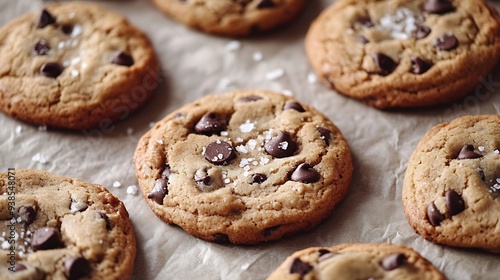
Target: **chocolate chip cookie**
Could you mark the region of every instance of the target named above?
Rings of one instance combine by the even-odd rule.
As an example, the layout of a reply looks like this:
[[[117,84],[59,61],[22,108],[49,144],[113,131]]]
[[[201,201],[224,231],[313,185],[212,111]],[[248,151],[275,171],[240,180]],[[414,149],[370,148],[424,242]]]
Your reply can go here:
[[[286,235],[311,228],[327,217],[346,194],[351,180],[352,166],[348,145],[338,129],[323,115],[311,107],[292,98],[280,94],[258,90],[241,90],[230,93],[206,96],[173,112],[158,123],[140,139],[134,157],[137,177],[144,196],[155,214],[167,223],[178,225],[190,234],[209,241],[249,244],[278,239]]]
[[[404,181],[402,196],[405,212],[410,225],[423,237],[434,242],[447,245],[461,247],[478,248],[500,254],[500,231],[498,220],[498,213],[500,213],[500,138],[500,115],[485,115],[483,116],[467,116],[456,119],[448,123],[439,124],[433,128],[425,135],[416,148],[409,162]]]
[[[9,279],[127,279],[132,275],[136,250],[135,234],[126,209],[123,203],[101,186],[36,170],[11,170],[0,174],[0,244],[0,275]]]
[[[208,33],[230,36],[244,36],[269,30],[285,24],[294,18],[301,10],[305,2],[304,0],[212,0],[208,1],[204,0],[153,0],[154,4],[162,11],[177,21],[182,23],[192,28],[198,29]]]
[[[79,130],[97,127],[107,129],[112,121],[123,119],[147,101],[158,83],[158,63],[149,39],[122,16],[93,4],[72,2],[61,4],[54,4],[40,11],[23,15],[4,26],[0,30],[0,109],[7,114],[25,121],[41,125]]]
[[[374,0],[342,0],[337,2],[321,14],[308,31],[306,42],[307,54],[314,69],[324,84],[340,93],[359,100],[377,108],[430,106],[454,101],[470,93],[490,72],[500,58],[500,19],[496,10],[481,0],[417,0],[413,1],[397,0],[378,1]]]
[[[344,244],[332,247],[319,247],[306,249],[296,252],[287,258],[281,266],[276,269],[268,278],[268,280],[279,279],[316,279],[321,280],[338,279],[342,280],[361,279],[413,279],[417,280],[424,279],[445,279],[447,278],[428,261],[410,248],[400,245],[385,243],[383,244]]]

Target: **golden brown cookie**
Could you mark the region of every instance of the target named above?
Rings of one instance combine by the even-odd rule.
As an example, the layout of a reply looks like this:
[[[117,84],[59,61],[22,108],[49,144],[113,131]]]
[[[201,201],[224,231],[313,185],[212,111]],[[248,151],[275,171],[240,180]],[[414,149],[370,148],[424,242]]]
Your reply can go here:
[[[409,162],[405,177],[402,196],[404,209],[410,225],[421,235],[428,240],[442,244],[459,247],[478,248],[500,254],[500,230],[498,220],[500,209],[500,137],[500,115],[485,115],[483,116],[467,116],[459,118],[447,123],[440,124],[431,129],[422,139],[416,148]]]
[[[447,278],[429,262],[412,249],[401,245],[385,243],[383,244],[344,244],[331,247],[319,247],[306,249],[296,252],[285,260],[267,279],[269,280],[280,279],[307,279],[328,280],[332,279],[341,280],[364,279],[377,279],[398,280],[403,279],[407,280],[412,279],[418,280],[422,279],[443,280]]]
[[[471,92],[490,72],[500,58],[500,19],[496,11],[481,0],[417,0],[413,1],[399,0],[340,0],[324,11],[312,25],[307,35],[306,42],[307,54],[316,73],[327,86],[340,93],[359,100],[377,108],[404,107],[420,107],[451,102],[460,98]]]
[[[122,119],[147,101],[158,83],[158,63],[151,44],[145,34],[133,26],[122,16],[93,4],[78,2],[54,4],[41,11],[23,15],[4,26],[0,30],[0,109],[7,114],[25,121],[41,125],[79,130],[97,127],[107,128],[112,121]]]
[[[126,209],[123,203],[101,186],[88,183],[75,179],[51,174],[43,171],[20,169],[0,173],[0,279],[129,279],[132,275],[136,251],[136,244],[134,231]]]
[[[211,241],[247,244],[279,239],[285,235],[312,228],[328,216],[347,193],[352,175],[352,164],[348,145],[338,129],[320,112],[290,97],[262,90],[241,90],[226,94],[208,95],[173,112],[158,123],[141,138],[134,156],[137,177],[144,196],[155,214],[167,223],[176,224],[192,235]]]
[[[272,29],[282,25],[290,21],[300,12],[306,1],[302,0],[193,0],[152,0],[156,7],[177,21],[182,23],[192,28],[198,29],[208,33],[230,36],[244,36]]]

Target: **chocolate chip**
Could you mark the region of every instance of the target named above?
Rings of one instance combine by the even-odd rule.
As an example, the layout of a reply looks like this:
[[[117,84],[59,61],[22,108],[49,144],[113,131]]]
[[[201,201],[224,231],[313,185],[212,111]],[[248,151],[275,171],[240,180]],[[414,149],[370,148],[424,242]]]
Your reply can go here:
[[[257,7],[258,9],[262,9],[275,7],[275,3],[271,0],[262,0],[258,3]]]
[[[43,227],[36,230],[33,234],[32,238],[31,245],[34,250],[45,250],[58,248],[61,244],[61,237],[59,232],[57,228],[51,227]]]
[[[443,14],[454,10],[454,8],[452,4],[449,0],[427,0],[423,7],[424,11],[435,14]]]
[[[111,224],[109,218],[106,213],[99,211],[95,212],[99,215],[96,215],[101,218],[105,221],[106,227],[107,230],[111,230]]]
[[[326,75],[324,76],[324,80],[329,88],[333,90],[336,90],[335,84],[334,83],[330,77]]]
[[[16,263],[15,266],[15,272],[17,272],[22,271],[27,269],[27,268],[24,264],[20,263]]]
[[[85,258],[81,257],[70,257],[64,260],[64,266],[65,270],[64,273],[66,277],[70,280],[74,280],[82,278],[90,274],[91,270],[91,268],[90,264]]]
[[[365,44],[369,43],[369,41],[366,37],[362,35],[358,35],[356,38],[357,41],[363,44]]]
[[[326,253],[322,255],[318,258],[318,262],[322,262],[326,260],[336,256],[337,255],[339,254],[334,252],[333,252],[330,252]]]
[[[43,28],[47,26],[56,22],[55,18],[45,9],[43,9],[38,18],[36,24],[38,28]]]
[[[28,225],[32,223],[34,221],[37,214],[37,211],[31,206],[21,206],[18,210],[19,217],[20,217],[22,221],[26,223]]]
[[[377,53],[371,55],[376,67],[376,71],[375,73],[380,75],[385,76],[393,72],[397,65],[395,61],[387,55],[381,53]]]
[[[411,72],[415,74],[422,74],[426,72],[433,64],[416,56],[412,56],[411,59]]]
[[[448,190],[445,194],[445,198],[447,207],[451,216],[455,215],[460,213],[465,210],[465,203],[462,197],[454,190]]]
[[[313,183],[319,181],[320,177],[321,177],[319,173],[310,165],[306,163],[301,163],[295,170],[292,174],[291,176],[291,180],[293,181],[305,183]]]
[[[51,48],[50,47],[45,40],[42,39],[38,41],[33,48],[32,53],[36,55],[47,55]]]
[[[221,243],[229,243],[230,241],[229,236],[227,234],[221,233],[216,233],[212,236],[214,237],[214,242]]]
[[[469,144],[470,145],[464,145],[457,157],[457,159],[461,160],[464,159],[474,159],[484,157],[481,154],[474,152],[474,146]]]
[[[207,135],[218,134],[226,129],[226,125],[224,121],[215,113],[211,112],[207,112],[209,113],[204,114],[201,118],[197,123],[194,128],[196,132],[202,134]]]
[[[164,205],[163,204],[164,197],[168,194],[168,179],[162,178],[155,180],[155,184],[154,187],[151,192],[146,196],[151,199],[160,205]]]
[[[295,110],[299,112],[305,112],[305,110],[301,105],[300,103],[293,101],[287,101],[283,107],[283,110],[287,110],[291,109]]]
[[[172,173],[171,169],[169,165],[166,165],[164,169],[161,174],[161,178],[164,179],[168,179]]]
[[[331,131],[323,127],[317,127],[317,131],[319,132],[321,139],[323,139],[325,141],[326,145],[329,145],[331,137]]]
[[[486,180],[486,177],[484,171],[485,170],[479,169],[479,172],[481,180],[484,181]]]
[[[260,173],[256,173],[251,176],[251,183],[256,183],[260,184],[267,180],[267,176],[264,174]]]
[[[272,235],[272,233],[281,227],[281,225],[276,225],[278,226],[275,226],[264,229],[262,233],[264,237],[268,237]]]
[[[422,39],[426,37],[431,33],[431,29],[427,26],[423,25],[418,25],[417,28],[417,30],[415,34],[415,38],[418,39]]]
[[[296,143],[288,133],[283,131],[279,131],[277,136],[265,143],[264,148],[267,153],[277,158],[281,158],[290,156],[294,154],[298,147]]]
[[[254,95],[248,95],[250,96],[246,96],[239,99],[238,101],[246,103],[249,102],[253,102],[259,100],[263,99],[262,98],[262,97]]]
[[[50,62],[43,64],[40,69],[39,72],[41,75],[51,78],[55,78],[59,76],[61,74],[63,70],[62,66],[55,62]]]
[[[432,202],[428,204],[427,209],[427,216],[430,223],[435,227],[440,225],[440,224],[444,219],[444,217],[439,211],[434,203],[435,202]]]
[[[303,276],[305,275],[313,269],[314,268],[310,265],[302,261],[298,258],[295,258],[290,268],[290,273],[292,274],[296,273],[301,275],[299,276]]]
[[[393,254],[386,257],[380,263],[383,269],[388,271],[393,270],[403,265],[406,260],[406,256],[404,254],[400,253],[395,253],[397,254]]]
[[[210,162],[216,165],[226,165],[230,163],[230,161],[236,157],[236,155],[232,146],[232,145],[226,142],[217,140],[217,141],[211,143],[206,147],[205,152],[205,159]]]
[[[359,16],[356,20],[356,22],[364,26],[369,28],[374,26],[374,24],[371,20],[370,17],[366,16]]]
[[[326,249],[319,249],[318,252],[319,256],[325,255],[326,254],[331,253],[331,251]]]
[[[445,34],[440,37],[438,37],[434,43],[434,46],[438,48],[439,50],[443,50],[448,51],[453,49],[457,47],[458,45],[458,39],[452,34]]]
[[[64,34],[68,35],[72,35],[71,34],[73,31],[73,25],[63,25],[62,27],[61,25],[61,30]]]
[[[123,52],[118,52],[112,60],[111,63],[119,65],[127,66],[131,66],[134,64],[134,60],[132,56],[130,54]]]
[[[207,168],[202,168],[204,169],[199,169],[195,172],[194,177],[195,182],[199,185],[203,185],[207,186],[211,185],[211,179],[209,175],[208,176]]]

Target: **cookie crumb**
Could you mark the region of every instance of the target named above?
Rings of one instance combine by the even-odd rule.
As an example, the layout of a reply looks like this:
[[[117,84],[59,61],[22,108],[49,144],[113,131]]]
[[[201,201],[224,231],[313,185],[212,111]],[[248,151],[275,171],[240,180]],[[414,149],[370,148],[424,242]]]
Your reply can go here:
[[[138,192],[138,187],[135,185],[131,185],[127,187],[127,194],[136,195]]]
[[[276,69],[266,73],[265,76],[267,80],[275,80],[280,78],[284,76],[285,72],[283,68],[278,68]]]
[[[250,132],[254,129],[255,125],[254,123],[250,122],[250,120],[245,120],[247,121],[243,124],[239,126],[240,131],[244,133],[246,133]]]

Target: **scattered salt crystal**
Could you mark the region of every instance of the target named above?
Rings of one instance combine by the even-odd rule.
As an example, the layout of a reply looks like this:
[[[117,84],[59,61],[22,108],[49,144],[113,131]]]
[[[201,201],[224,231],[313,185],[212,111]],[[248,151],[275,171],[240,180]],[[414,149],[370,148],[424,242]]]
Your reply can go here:
[[[283,150],[287,150],[288,146],[288,142],[284,141],[282,143],[281,141],[278,145],[278,148]]]
[[[485,148],[484,146],[478,146],[478,150],[482,152],[486,149]]]
[[[163,145],[163,143],[164,143],[162,139],[157,139],[156,142],[161,145]]]
[[[236,151],[240,152],[241,153],[248,153],[248,151],[246,147],[242,145],[238,145],[237,147],[236,145]]]
[[[118,188],[121,187],[122,184],[118,181],[114,181],[112,185],[114,188]]]
[[[252,59],[257,62],[262,61],[263,57],[263,54],[260,52],[254,52],[252,55]]]
[[[493,153],[497,155],[500,154],[500,152],[497,148],[496,151],[495,149]]]
[[[289,96],[293,96],[293,92],[292,91],[287,89],[283,89],[282,92],[283,94]]]
[[[417,16],[413,12],[413,11],[407,8],[400,8],[393,14],[387,14],[383,16],[380,20],[380,29],[385,30],[390,32],[392,38],[399,39],[406,39],[411,38],[413,33],[417,30]]]
[[[253,139],[250,139],[247,143],[248,148],[251,148],[249,149],[254,150],[257,144],[257,141]]]
[[[73,78],[78,76],[79,75],[79,71],[75,69],[73,69],[70,71],[72,78],[73,76]]]
[[[80,25],[77,25],[73,26],[73,31],[72,29],[71,37],[76,37],[82,34],[83,30],[81,26]]]
[[[243,141],[243,139],[239,137],[236,139],[237,144],[238,143],[244,142]]]
[[[1,245],[1,248],[4,250],[8,250],[10,247],[10,243],[7,241],[3,241]]]
[[[71,65],[74,65],[80,63],[82,59],[80,58],[82,57],[76,57],[71,60]]]
[[[231,85],[231,81],[228,78],[224,78],[220,80],[218,84],[218,87],[222,89],[226,89],[227,88]]]
[[[220,134],[222,136],[228,136],[228,132],[226,131],[221,131]]]
[[[270,159],[269,161],[269,158],[263,157],[261,157],[260,162],[261,165],[265,165],[265,164],[269,163]]]
[[[247,165],[243,168],[245,171],[249,171],[251,167],[248,165]]]
[[[85,63],[82,63],[82,68],[84,69],[88,67],[87,63],[83,62]]]
[[[58,43],[58,49],[62,49],[65,48],[65,44],[67,44],[63,41],[62,41]]]
[[[46,158],[40,153],[35,154],[32,158],[32,161],[37,162],[41,164],[46,164],[47,162]]]
[[[240,162],[239,167],[244,167],[248,165],[248,160],[246,158],[242,158]]]
[[[138,187],[134,185],[131,185],[127,187],[127,194],[129,194],[136,195],[138,191]]]
[[[19,134],[22,132],[23,128],[21,125],[17,125],[19,126],[16,126],[15,131],[18,135]]]
[[[317,77],[314,73],[310,72],[309,74],[308,72],[307,79],[308,83],[313,84],[317,82]]]
[[[254,123],[251,123],[250,120],[245,120],[247,121],[243,124],[239,126],[240,131],[244,133],[247,133],[253,130],[255,126],[254,127]]]
[[[149,125],[150,128],[153,128],[155,126],[155,122],[150,122]]]
[[[232,181],[228,178],[226,178],[223,180],[225,184],[228,184]]]
[[[232,52],[237,50],[241,48],[241,43],[238,41],[234,40],[229,42],[225,45],[225,50],[229,52]]]
[[[496,182],[500,184],[500,178],[496,178]]]
[[[266,73],[265,76],[267,80],[275,80],[284,76],[285,72],[283,68],[278,68],[276,69]]]
[[[252,163],[255,167],[256,166],[260,163],[259,162],[254,160]]]

